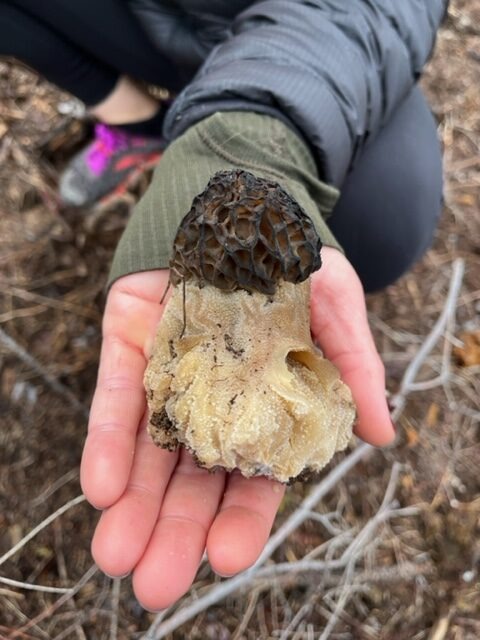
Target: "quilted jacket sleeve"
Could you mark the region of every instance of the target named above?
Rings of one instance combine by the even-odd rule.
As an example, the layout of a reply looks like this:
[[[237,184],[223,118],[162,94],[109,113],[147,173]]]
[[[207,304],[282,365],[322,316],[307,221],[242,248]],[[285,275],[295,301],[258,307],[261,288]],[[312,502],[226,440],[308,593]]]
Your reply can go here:
[[[193,124],[217,111],[253,111],[280,118],[303,136],[313,151],[323,180],[340,187],[346,173],[369,138],[375,135],[416,82],[433,48],[436,32],[446,11],[448,0],[301,0],[264,0],[255,3],[236,17],[229,37],[212,51],[194,79],[177,98],[167,116],[164,133],[168,139],[176,138]]]

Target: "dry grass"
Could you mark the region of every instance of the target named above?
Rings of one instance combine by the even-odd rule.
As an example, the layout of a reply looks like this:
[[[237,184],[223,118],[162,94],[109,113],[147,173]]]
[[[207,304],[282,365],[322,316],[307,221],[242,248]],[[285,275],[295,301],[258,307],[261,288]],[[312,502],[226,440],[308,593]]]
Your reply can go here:
[[[477,0],[456,0],[424,79],[445,148],[446,206],[433,248],[409,275],[383,293],[368,298],[371,323],[387,368],[389,390],[394,399],[408,366],[444,309],[455,260],[464,259],[465,271],[454,314],[448,314],[442,337],[424,360],[416,379],[424,384],[410,389],[404,406],[398,408],[400,441],[388,451],[368,452],[298,519],[300,505],[313,488],[297,485],[288,491],[276,522],[277,539],[263,567],[237,587],[214,577],[206,563],[201,567],[191,593],[161,620],[139,608],[128,580],[113,582],[92,569],[88,544],[98,515],[78,497],[78,468],[85,428],[85,415],[95,383],[105,279],[112,254],[132,204],[147,183],[144,179],[131,196],[100,211],[61,210],[55,195],[56,180],[66,158],[85,140],[86,125],[58,113],[58,103],[68,99],[24,69],[6,62],[0,64],[0,339],[0,408],[0,578],[61,590],[56,592],[26,590],[14,582],[0,584],[0,638],[134,638],[147,636],[194,640],[318,639],[327,636],[339,640],[473,640],[480,637],[480,488],[479,473],[480,361],[475,355],[480,326],[480,7]],[[214,592],[219,598],[172,632],[173,616],[187,612],[190,602]],[[63,505],[69,506],[5,561],[1,557]]]

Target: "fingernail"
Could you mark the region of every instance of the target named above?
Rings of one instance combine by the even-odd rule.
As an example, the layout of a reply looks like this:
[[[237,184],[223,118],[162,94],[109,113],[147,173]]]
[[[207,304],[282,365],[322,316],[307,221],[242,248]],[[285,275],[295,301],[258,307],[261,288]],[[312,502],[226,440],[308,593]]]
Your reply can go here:
[[[218,571],[215,571],[216,574],[222,578],[228,579],[233,577],[237,574],[236,573],[232,573],[230,574],[226,573],[222,573]]]
[[[166,608],[158,609],[154,609],[147,607],[144,605],[140,603],[139,603],[142,608],[146,611],[153,614],[158,614],[164,611],[165,609]]]
[[[131,572],[132,571],[128,571],[127,573],[120,575],[113,575],[106,573],[108,572],[103,571],[104,574],[108,577],[113,580],[116,579],[123,579],[129,576]]]

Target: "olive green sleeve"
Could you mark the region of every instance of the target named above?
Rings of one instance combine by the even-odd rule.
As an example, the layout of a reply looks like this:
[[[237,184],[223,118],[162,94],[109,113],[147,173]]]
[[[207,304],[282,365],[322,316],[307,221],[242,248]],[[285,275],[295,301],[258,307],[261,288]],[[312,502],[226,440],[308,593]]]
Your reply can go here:
[[[339,195],[338,190],[320,181],[314,161],[305,143],[284,123],[272,117],[249,112],[219,112],[196,124],[168,147],[154,173],[150,186],[136,207],[116,250],[109,278],[109,285],[122,276],[136,272],[168,267],[173,242],[179,223],[189,210],[195,196],[204,190],[210,178],[218,171],[239,168],[279,183],[300,205],[312,220],[323,243],[340,248],[325,222]]]

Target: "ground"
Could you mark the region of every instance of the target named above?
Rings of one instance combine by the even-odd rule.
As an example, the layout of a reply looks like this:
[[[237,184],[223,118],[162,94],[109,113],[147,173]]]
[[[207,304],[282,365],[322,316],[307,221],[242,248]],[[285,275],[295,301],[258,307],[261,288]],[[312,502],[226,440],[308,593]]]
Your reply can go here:
[[[367,297],[371,326],[386,366],[388,390],[394,402],[406,369],[444,309],[454,266],[464,260],[463,282],[444,334],[422,365],[416,380],[442,379],[410,391],[398,421],[398,442],[386,451],[377,450],[341,479],[316,507],[314,516],[296,528],[272,555],[272,561],[294,563],[310,551],[318,559],[337,558],[353,538],[375,516],[377,525],[344,583],[341,572],[291,572],[274,580],[259,580],[219,601],[167,636],[177,639],[218,639],[319,638],[334,610],[337,621],[330,637],[345,640],[473,640],[480,637],[480,482],[478,473],[480,398],[480,7],[478,0],[455,0],[440,34],[435,54],[422,81],[436,117],[444,149],[445,206],[433,247],[408,275],[382,293]],[[149,182],[146,176],[124,197],[99,210],[79,211],[61,209],[55,195],[58,175],[68,157],[85,141],[89,126],[66,113],[75,103],[22,67],[4,60],[0,66],[0,340],[0,575],[9,579],[56,587],[71,587],[85,576],[76,595],[59,605],[60,594],[30,591],[0,582],[0,638],[141,638],[156,617],[137,605],[128,578],[117,584],[99,574],[87,574],[92,562],[88,547],[98,514],[84,502],[72,506],[4,562],[1,557],[51,513],[80,494],[78,472],[88,407],[95,382],[106,276],[112,253],[135,200]],[[277,531],[312,488],[298,484],[289,489],[276,522]],[[191,595],[198,597],[220,580],[203,564]],[[377,517],[389,479],[398,514],[389,517]],[[344,458],[340,455],[323,476]]]

